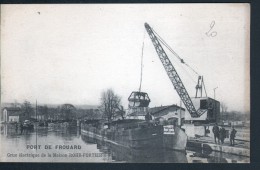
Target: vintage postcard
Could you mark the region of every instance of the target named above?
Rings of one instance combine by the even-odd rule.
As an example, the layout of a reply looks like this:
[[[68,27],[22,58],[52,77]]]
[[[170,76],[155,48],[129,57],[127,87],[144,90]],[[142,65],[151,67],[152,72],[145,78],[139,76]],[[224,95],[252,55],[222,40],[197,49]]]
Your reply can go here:
[[[0,162],[62,162],[151,163],[250,163],[250,21],[250,5],[246,3],[196,4],[180,4],[55,4],[1,5],[1,67]]]

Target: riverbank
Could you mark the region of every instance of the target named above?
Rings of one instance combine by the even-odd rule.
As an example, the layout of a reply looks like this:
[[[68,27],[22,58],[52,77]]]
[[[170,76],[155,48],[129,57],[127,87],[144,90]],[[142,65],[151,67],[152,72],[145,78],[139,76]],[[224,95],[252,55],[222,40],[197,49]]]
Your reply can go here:
[[[211,137],[201,137],[197,138],[193,137],[189,137],[188,140],[187,144],[187,148],[193,148],[204,151],[213,151],[227,153],[242,156],[250,157],[250,145],[249,141],[239,140],[235,140],[235,144],[234,146],[230,146],[230,144],[229,139],[225,139],[227,140],[222,144],[215,143],[214,139]]]

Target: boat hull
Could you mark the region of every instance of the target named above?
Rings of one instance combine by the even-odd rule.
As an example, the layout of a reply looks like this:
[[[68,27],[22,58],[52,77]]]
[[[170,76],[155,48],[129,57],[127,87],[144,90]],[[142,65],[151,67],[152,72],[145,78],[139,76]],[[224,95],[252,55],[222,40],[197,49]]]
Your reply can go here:
[[[158,148],[162,148],[163,146],[163,126],[157,125],[159,126],[154,126],[140,127],[129,129],[98,129],[94,127],[87,126],[83,126],[81,129],[82,134],[86,135],[90,137],[111,142],[115,144],[127,147],[134,148],[154,148],[154,147]]]
[[[187,142],[187,138],[188,138],[186,134],[183,130],[176,126],[174,129],[175,134],[164,134],[163,137],[163,147],[166,148],[172,149],[175,150],[185,150],[186,148]]]
[[[97,139],[126,147],[143,149],[148,148],[164,148],[176,150],[185,150],[187,142],[187,135],[183,130],[176,126],[169,133],[165,132],[165,127],[162,125],[156,125],[151,123],[143,122],[139,122],[135,123],[124,123],[115,125],[110,127],[110,129],[100,129],[91,125],[86,124],[81,126],[81,130],[82,134],[92,138]]]

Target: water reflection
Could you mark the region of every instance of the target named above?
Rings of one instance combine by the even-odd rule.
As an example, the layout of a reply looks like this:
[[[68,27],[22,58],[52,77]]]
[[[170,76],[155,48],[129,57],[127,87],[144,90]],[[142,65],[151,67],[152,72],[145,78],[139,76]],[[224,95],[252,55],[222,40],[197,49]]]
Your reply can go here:
[[[157,149],[152,148],[146,149],[133,149],[116,145],[114,144],[99,140],[94,139],[90,137],[83,135],[82,136],[82,140],[86,142],[87,143],[96,143],[99,150],[104,153],[111,155],[113,160],[117,162],[121,162],[140,163],[162,163],[166,162],[175,163],[187,163],[186,153],[184,152],[180,152],[171,150]]]
[[[40,127],[31,131],[24,131],[21,135],[20,131],[16,132],[10,124],[2,124],[1,129],[0,142],[2,146],[0,155],[1,161],[12,162],[106,162],[111,161],[111,159],[100,157],[82,157],[72,156],[79,153],[83,154],[94,153],[102,153],[97,149],[96,144],[86,144],[81,138],[80,129],[75,127],[73,128],[68,127],[66,128]],[[29,157],[8,157],[8,153],[16,154],[19,155],[20,153],[27,154],[45,154],[48,156],[44,157],[33,158]],[[57,145],[77,145],[81,146],[81,149],[56,149],[55,146]],[[41,145],[41,149],[28,149],[26,145]],[[54,157],[52,153],[67,155],[67,157]],[[53,147],[50,149],[44,149],[45,145],[49,145]],[[51,155],[48,157],[49,153]],[[73,155],[70,157],[68,156]]]
[[[51,126],[49,127],[37,127],[37,129],[24,131],[21,135],[19,128],[16,130],[15,126],[10,124],[1,124],[1,130],[0,141],[2,146],[0,155],[1,161],[16,162],[119,162],[142,163],[219,163],[230,163],[249,162],[249,158],[242,157],[218,152],[213,152],[194,150],[189,149],[185,152],[180,152],[171,150],[159,149],[161,150],[151,148],[143,150],[133,149],[123,147],[103,141],[94,139],[80,133],[80,128],[60,127]],[[24,153],[43,154],[41,153],[50,154],[56,153],[65,154],[75,154],[80,153],[91,156],[86,157],[65,157],[67,158],[53,157],[27,158],[7,157],[8,153]],[[26,145],[33,145],[68,145],[80,145],[82,150],[58,150],[54,149],[50,150],[41,149],[37,150],[34,149],[30,150],[26,149]],[[104,154],[101,156],[98,154]]]
[[[206,150],[206,151],[194,149],[195,148],[189,148],[189,150],[187,152],[187,158],[189,163],[249,163],[250,161],[249,157],[240,156],[226,153],[212,151]]]

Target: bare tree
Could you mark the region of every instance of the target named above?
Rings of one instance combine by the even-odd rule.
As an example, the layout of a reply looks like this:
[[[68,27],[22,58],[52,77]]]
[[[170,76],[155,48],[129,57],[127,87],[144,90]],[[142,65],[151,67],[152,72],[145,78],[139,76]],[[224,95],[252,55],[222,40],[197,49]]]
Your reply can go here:
[[[49,117],[49,107],[48,109],[47,105],[43,105],[45,106],[38,106],[38,110],[39,114],[43,115],[45,120],[46,119]]]
[[[28,119],[34,114],[34,110],[33,107],[32,107],[30,102],[25,100],[23,104],[21,110],[22,108],[23,113],[26,118],[27,119]]]
[[[118,110],[119,106],[120,108],[121,98],[117,95],[116,95],[112,89],[107,89],[107,90],[102,92],[101,97],[101,104],[100,108],[103,114],[107,120],[109,125],[112,119],[115,115]]]
[[[76,118],[76,108],[71,104],[63,104],[61,107],[61,115],[64,120],[69,121]]]
[[[123,106],[121,104],[117,109],[117,114],[121,116],[122,119],[126,118],[125,117],[125,111]]]

